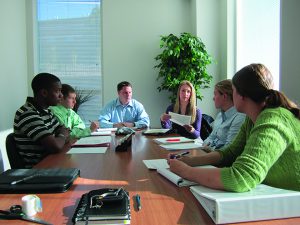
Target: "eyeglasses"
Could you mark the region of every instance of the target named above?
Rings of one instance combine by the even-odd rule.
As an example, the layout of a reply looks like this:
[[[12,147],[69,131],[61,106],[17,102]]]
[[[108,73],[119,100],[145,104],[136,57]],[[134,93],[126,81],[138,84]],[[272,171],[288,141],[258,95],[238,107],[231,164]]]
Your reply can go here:
[[[120,188],[113,192],[107,192],[100,195],[95,195],[90,198],[90,208],[96,208],[100,209],[103,205],[103,199],[106,198],[111,198],[116,197],[118,196],[120,191],[122,191],[126,196],[129,200],[129,197],[125,190],[124,191],[123,187],[120,187]]]
[[[100,209],[103,205],[103,200],[102,202],[103,196],[101,195],[95,195],[91,197],[90,200],[90,208],[96,208]]]

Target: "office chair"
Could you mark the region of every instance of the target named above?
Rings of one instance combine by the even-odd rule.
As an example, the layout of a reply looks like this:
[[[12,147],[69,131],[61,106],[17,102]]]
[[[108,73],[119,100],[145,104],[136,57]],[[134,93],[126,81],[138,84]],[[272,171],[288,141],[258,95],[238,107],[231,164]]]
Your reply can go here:
[[[12,170],[13,169],[18,169],[25,168],[23,161],[18,151],[17,152],[17,148],[14,137],[14,133],[9,133],[6,139],[6,148],[8,159]]]
[[[210,124],[215,120],[212,117],[206,114],[202,114],[201,126],[200,131],[200,136],[202,140],[204,140],[209,136],[212,131],[212,126]]]

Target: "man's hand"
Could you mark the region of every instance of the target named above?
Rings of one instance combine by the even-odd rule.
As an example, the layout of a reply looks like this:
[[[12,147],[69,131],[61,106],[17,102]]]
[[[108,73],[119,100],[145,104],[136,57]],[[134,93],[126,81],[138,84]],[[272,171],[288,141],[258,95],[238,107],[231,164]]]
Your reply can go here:
[[[70,129],[63,126],[61,126],[57,129],[56,134],[56,136],[59,136],[60,134],[62,135],[67,139],[69,139],[70,133]]]
[[[126,127],[134,127],[134,123],[130,122],[123,122],[123,125]]]
[[[92,121],[90,127],[91,132],[92,132],[96,131],[99,127],[99,126],[98,122],[96,122]]]
[[[123,122],[121,123],[116,123],[112,126],[116,128],[125,127],[134,127],[134,123],[128,122]]]
[[[124,127],[124,124],[122,123],[114,123],[113,126],[115,128],[119,128]]]

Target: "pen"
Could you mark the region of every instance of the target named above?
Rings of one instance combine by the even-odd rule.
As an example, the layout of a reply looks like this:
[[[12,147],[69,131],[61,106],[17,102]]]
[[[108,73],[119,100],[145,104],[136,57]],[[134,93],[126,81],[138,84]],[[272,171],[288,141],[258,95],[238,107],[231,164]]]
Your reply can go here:
[[[181,157],[182,156],[189,154],[191,152],[186,151],[188,152],[185,152],[177,154],[171,154],[170,157],[172,159],[176,159]]]
[[[137,193],[136,195],[135,198],[136,196],[137,209],[140,210],[141,210],[142,206],[141,208],[141,200],[139,195]]]
[[[14,185],[28,180],[33,178],[37,176],[37,174],[33,174],[33,175],[28,176],[19,180],[13,181],[12,180],[11,185]]]
[[[178,138],[174,138],[172,139],[166,139],[166,141],[171,142],[177,142],[181,140]]]

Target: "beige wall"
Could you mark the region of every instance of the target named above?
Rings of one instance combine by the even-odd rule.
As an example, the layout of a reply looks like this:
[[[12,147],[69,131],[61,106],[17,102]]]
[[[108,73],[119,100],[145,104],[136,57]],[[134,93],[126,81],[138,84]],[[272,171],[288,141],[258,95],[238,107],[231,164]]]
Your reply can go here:
[[[0,81],[0,92],[1,90],[0,99],[1,104],[0,111],[0,131],[13,127],[13,122],[14,114],[18,107],[25,102],[25,98],[27,95],[27,68],[26,45],[26,25],[25,20],[26,14],[25,5],[25,1],[15,0],[1,0],[0,15],[0,28],[1,32],[0,39]]]

